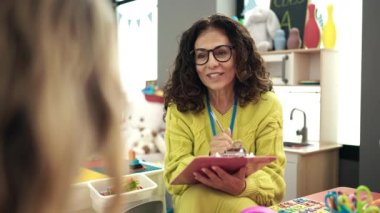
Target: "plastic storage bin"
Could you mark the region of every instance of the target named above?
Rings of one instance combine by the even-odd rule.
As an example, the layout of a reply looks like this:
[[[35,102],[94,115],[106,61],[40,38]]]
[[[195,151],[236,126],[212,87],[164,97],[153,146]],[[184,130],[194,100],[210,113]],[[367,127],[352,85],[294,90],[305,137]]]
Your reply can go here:
[[[67,212],[81,212],[91,207],[91,200],[89,194],[88,182],[81,182],[81,183],[77,183],[72,185],[70,188],[70,193],[68,205],[67,210]]]
[[[133,177],[135,179],[139,181],[140,186],[142,186],[142,189],[126,192],[121,194],[121,203],[123,207],[128,203],[146,199],[151,197],[154,191],[157,187],[157,184],[145,175],[143,174],[130,174],[132,175],[127,175],[122,178],[125,180],[129,177]],[[106,190],[111,184],[110,179],[108,178],[106,179],[96,180],[88,182],[88,186],[90,190],[90,196],[92,201],[92,205],[93,209],[97,212],[106,212],[106,209],[114,195],[110,195],[104,196],[99,193]]]

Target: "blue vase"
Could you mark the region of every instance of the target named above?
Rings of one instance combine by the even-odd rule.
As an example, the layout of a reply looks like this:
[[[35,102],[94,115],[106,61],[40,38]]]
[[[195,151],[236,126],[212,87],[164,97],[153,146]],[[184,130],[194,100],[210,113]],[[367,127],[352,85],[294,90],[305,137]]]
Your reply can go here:
[[[286,41],[285,34],[284,30],[280,29],[279,29],[275,31],[274,40],[274,49],[277,50],[284,50],[286,45]]]

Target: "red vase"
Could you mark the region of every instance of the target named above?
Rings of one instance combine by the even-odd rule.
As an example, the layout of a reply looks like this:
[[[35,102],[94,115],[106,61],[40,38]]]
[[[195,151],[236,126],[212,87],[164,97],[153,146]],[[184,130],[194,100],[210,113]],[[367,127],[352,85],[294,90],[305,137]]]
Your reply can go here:
[[[311,4],[308,5],[308,11],[309,13],[308,20],[305,26],[304,33],[304,46],[307,48],[315,48],[319,47],[320,39],[320,30],[316,20],[315,13],[315,5],[311,3]]]

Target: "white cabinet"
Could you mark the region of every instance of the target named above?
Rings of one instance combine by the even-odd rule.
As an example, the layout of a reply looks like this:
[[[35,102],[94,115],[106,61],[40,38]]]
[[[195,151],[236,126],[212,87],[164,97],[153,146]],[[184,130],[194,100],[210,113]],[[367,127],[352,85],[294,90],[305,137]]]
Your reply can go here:
[[[277,51],[274,55],[272,52],[268,53],[263,53],[261,54],[266,64],[265,64],[268,71],[270,71],[270,77],[274,84],[277,85],[293,85],[297,80],[297,76],[295,76],[295,72],[291,71],[294,70],[294,54],[290,53],[282,53],[278,54]]]
[[[270,72],[270,76],[275,86],[281,86],[285,87],[292,86],[320,86],[320,104],[319,109],[320,113],[319,126],[319,140],[329,142],[336,143],[338,140],[338,94],[339,84],[338,78],[339,74],[338,65],[338,55],[337,51],[329,49],[298,49],[294,50],[274,51],[261,53],[265,63],[266,69]],[[284,121],[289,120],[289,115],[284,115]]]
[[[299,197],[336,187],[338,184],[338,157],[340,145],[334,144],[328,145],[329,148],[322,144],[319,148],[315,148],[315,150],[309,152],[307,149],[312,149],[313,147],[305,148],[307,150],[302,152],[301,150],[295,151],[294,150],[286,151],[287,163],[285,173],[286,190],[284,200],[290,200]],[[326,149],[322,148],[326,147]]]
[[[292,159],[290,158],[291,154],[287,153],[286,154],[287,158],[287,162],[285,172],[286,191],[284,200],[290,200],[297,197],[297,177],[298,179],[297,170],[297,159]]]

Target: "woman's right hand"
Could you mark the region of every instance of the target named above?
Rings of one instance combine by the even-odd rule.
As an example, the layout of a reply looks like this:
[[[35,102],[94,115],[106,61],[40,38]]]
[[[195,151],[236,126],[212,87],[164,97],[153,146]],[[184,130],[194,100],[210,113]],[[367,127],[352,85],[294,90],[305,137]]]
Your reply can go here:
[[[231,130],[228,128],[227,130],[215,136],[211,139],[210,146],[210,154],[211,156],[215,156],[216,153],[220,153],[218,154],[224,153],[227,149],[231,148],[231,146],[233,142],[231,136]]]

